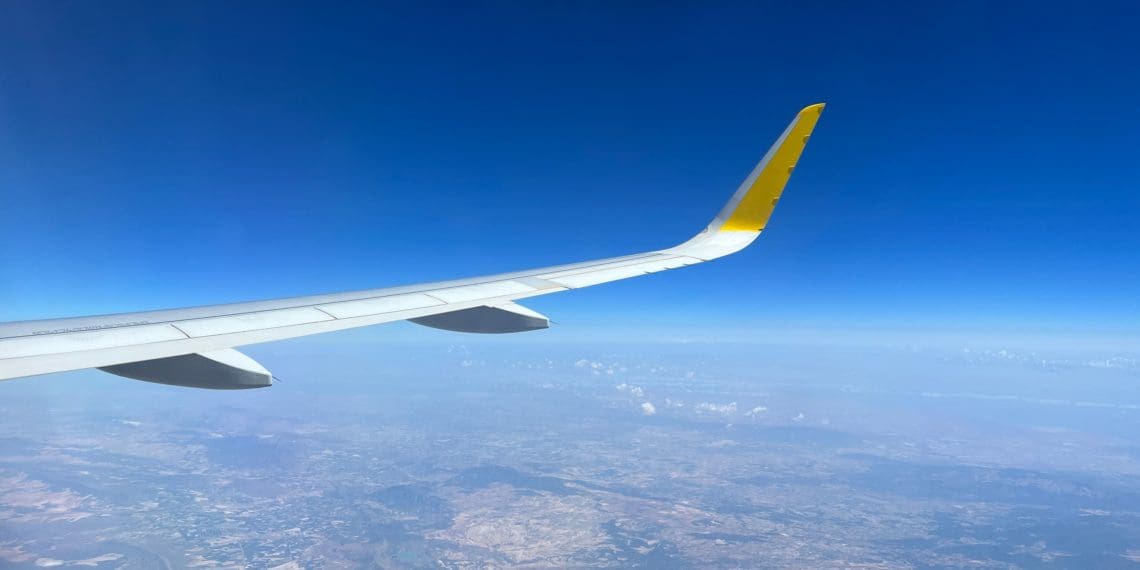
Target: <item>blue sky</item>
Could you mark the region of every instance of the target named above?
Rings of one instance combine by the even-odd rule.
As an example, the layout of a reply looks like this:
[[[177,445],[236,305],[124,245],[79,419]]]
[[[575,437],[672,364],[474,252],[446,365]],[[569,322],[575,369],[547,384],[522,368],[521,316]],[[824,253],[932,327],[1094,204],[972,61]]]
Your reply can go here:
[[[529,305],[552,316],[568,334],[805,329],[1001,330],[1132,336],[1140,332],[1140,165],[1139,40],[1132,29],[1140,10],[1129,3],[1085,5],[1050,3],[661,3],[503,3],[310,6],[222,2],[179,5],[26,2],[9,5],[0,24],[0,320],[68,316],[307,294],[462,277],[621,254],[673,245],[705,225],[800,106],[823,100],[829,105],[769,228],[752,249],[714,264],[531,301]]]

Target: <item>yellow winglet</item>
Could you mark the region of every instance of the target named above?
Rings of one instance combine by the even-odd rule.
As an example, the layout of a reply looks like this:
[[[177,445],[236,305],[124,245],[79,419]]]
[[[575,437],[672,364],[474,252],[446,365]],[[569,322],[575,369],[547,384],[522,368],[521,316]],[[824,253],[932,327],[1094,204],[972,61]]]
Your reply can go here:
[[[757,232],[764,229],[789,179],[824,108],[823,102],[808,106],[801,110],[751,173],[717,217],[710,229],[722,231],[744,231]]]

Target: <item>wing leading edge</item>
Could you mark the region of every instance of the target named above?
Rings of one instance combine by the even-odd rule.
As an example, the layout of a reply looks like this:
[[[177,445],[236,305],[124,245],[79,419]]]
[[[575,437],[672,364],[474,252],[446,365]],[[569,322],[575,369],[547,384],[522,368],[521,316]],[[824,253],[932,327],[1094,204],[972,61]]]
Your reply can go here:
[[[512,303],[520,299],[594,285],[700,263],[735,253],[752,243],[763,231],[825,105],[816,103],[800,111],[710,224],[693,238],[675,247],[644,253],[477,278],[390,288],[221,305],[76,318],[0,323],[0,380],[95,367],[136,379],[213,388],[212,382],[192,384],[171,380],[186,375],[187,363],[208,362],[205,373],[238,376],[251,372],[266,378],[269,373],[240,353],[219,359],[216,354],[234,347],[402,320],[408,320],[439,328],[477,332],[511,332],[545,328],[545,317]],[[251,387],[269,385],[261,380],[231,387]],[[201,356],[195,360],[176,357]],[[123,366],[146,362],[146,366]],[[215,368],[230,365],[234,370]]]

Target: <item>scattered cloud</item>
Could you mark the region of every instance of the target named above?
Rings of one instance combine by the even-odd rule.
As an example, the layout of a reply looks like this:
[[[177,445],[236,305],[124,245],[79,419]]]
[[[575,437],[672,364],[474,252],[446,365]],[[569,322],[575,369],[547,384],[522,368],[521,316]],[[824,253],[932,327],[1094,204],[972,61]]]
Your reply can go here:
[[[620,391],[627,392],[632,396],[636,398],[643,398],[645,394],[643,388],[636,386],[623,383],[616,386],[616,389]]]
[[[656,407],[652,403],[648,402],[641,403],[641,410],[644,415],[651,416],[656,414]]]
[[[747,416],[755,417],[762,414],[768,410],[768,408],[764,406],[760,405],[756,406],[749,411],[744,414]]]
[[[606,375],[612,376],[619,372],[624,372],[628,369],[626,367],[618,364],[608,364],[598,361],[593,361],[586,359],[579,359],[573,364],[577,368],[588,370],[595,376]]]
[[[973,365],[1005,364],[1015,364],[1050,370],[1056,370],[1080,368],[1112,369],[1121,370],[1135,370],[1140,369],[1140,359],[1132,357],[1118,356],[1088,360],[1076,360],[1064,358],[1054,358],[1044,357],[1032,352],[1022,352],[1006,349],[995,350],[962,348],[959,353],[960,357],[966,362]]]
[[[719,404],[708,402],[701,402],[696,405],[695,408],[698,412],[707,413],[713,413],[728,416],[737,413],[737,403],[733,402],[726,404]]]
[[[1106,359],[1086,361],[1084,364],[1089,367],[1096,368],[1131,369],[1140,368],[1140,361],[1135,358],[1122,357],[1118,356],[1114,356]]]
[[[1009,401],[1052,406],[1068,406],[1088,408],[1102,408],[1132,410],[1140,410],[1140,405],[1134,404],[1103,402],[1082,401],[1063,399],[1038,398],[1010,395],[998,395],[975,393],[956,393],[922,392],[921,396],[927,398],[955,398],[1000,401]]]

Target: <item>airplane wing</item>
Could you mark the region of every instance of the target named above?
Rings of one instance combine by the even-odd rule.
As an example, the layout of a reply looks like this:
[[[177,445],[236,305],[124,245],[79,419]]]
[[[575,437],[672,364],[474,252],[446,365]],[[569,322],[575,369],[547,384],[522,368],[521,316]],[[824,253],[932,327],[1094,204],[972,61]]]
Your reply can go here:
[[[521,299],[693,265],[734,253],[749,245],[763,231],[825,105],[816,103],[801,110],[711,223],[700,233],[676,247],[631,255],[483,277],[417,285],[272,300],[89,317],[0,323],[0,380],[95,367],[128,378],[185,386],[224,389],[270,386],[273,375],[234,347],[402,320],[446,330],[486,333],[520,332],[548,327],[549,319],[514,302]]]

